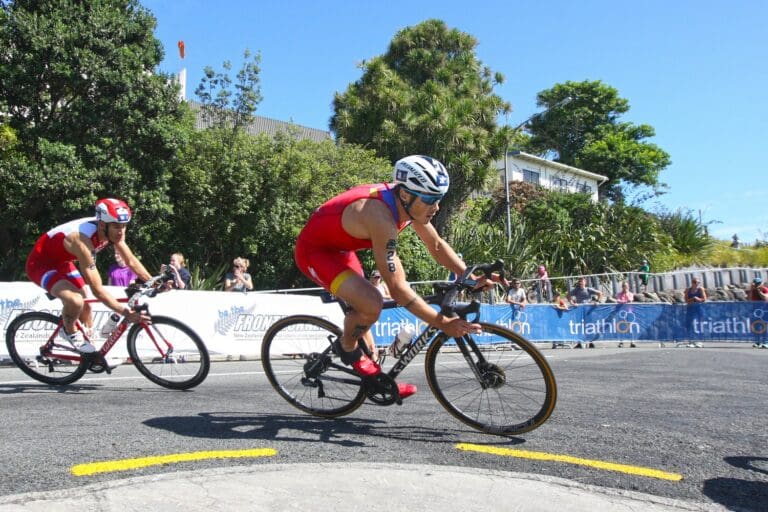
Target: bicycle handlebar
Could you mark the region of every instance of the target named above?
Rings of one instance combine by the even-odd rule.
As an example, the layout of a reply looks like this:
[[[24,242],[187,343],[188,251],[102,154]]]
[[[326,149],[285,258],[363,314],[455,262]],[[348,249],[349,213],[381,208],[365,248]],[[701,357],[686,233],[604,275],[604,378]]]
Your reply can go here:
[[[153,277],[144,282],[137,280],[125,289],[126,295],[129,297],[128,302],[128,307],[135,310],[136,304],[141,297],[146,296],[150,298],[156,296],[159,291],[157,287],[163,283],[174,278],[173,274],[169,269]]]
[[[492,273],[498,272],[502,282],[505,278],[505,266],[503,260],[499,259],[492,263],[475,264],[468,266],[462,274],[453,282],[435,284],[436,293],[423,298],[430,304],[439,304],[443,314],[450,316],[457,314],[463,317],[472,312],[479,313],[479,302],[473,299],[468,305],[457,306],[456,301],[458,296],[461,291],[476,291],[477,280],[472,278],[473,275],[479,272],[488,279]]]

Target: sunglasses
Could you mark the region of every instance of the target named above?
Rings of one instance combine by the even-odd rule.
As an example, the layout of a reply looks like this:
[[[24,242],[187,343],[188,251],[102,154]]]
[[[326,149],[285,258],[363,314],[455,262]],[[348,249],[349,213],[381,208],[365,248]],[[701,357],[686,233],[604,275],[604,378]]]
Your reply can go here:
[[[421,198],[422,202],[427,205],[433,205],[442,199],[445,196],[441,194],[435,195],[429,194],[425,194],[410,190],[411,189],[406,189],[408,192]]]

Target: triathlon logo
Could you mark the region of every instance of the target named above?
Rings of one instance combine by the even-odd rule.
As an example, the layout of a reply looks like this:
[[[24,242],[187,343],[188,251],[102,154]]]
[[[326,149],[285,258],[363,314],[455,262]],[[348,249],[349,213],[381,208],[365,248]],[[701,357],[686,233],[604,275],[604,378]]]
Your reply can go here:
[[[768,329],[768,324],[764,318],[765,311],[761,309],[755,309],[753,313],[755,319],[750,321],[750,329],[753,334],[764,335]]]
[[[499,319],[496,324],[504,327],[520,335],[530,335],[531,331],[531,326],[528,319],[528,314],[524,311],[518,308],[514,308],[511,317],[506,320]]]
[[[631,334],[633,331],[639,333],[639,325],[636,321],[634,312],[630,311],[620,311],[618,314],[619,320],[615,322],[616,330],[617,334]]]

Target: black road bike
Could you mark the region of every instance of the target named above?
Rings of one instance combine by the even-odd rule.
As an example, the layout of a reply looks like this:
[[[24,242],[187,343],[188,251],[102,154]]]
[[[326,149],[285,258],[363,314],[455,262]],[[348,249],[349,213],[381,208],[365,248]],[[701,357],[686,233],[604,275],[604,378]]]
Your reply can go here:
[[[317,416],[332,418],[349,414],[361,406],[367,399],[378,405],[402,404],[395,379],[424,348],[428,347],[424,360],[426,376],[430,389],[441,405],[458,420],[485,433],[500,435],[516,435],[537,428],[549,418],[555,407],[557,391],[554,375],[545,358],[531,342],[502,326],[480,322],[480,302],[458,303],[455,298],[463,291],[471,292],[478,282],[470,277],[478,272],[488,276],[497,271],[504,278],[504,263],[498,260],[495,264],[473,265],[454,282],[436,284],[434,295],[423,297],[430,304],[439,305],[441,314],[449,317],[456,316],[481,324],[483,333],[451,338],[437,328],[427,326],[397,356],[391,369],[374,378],[362,378],[340,360],[338,351],[341,329],[330,321],[312,315],[294,315],[280,319],[269,328],[263,339],[261,353],[263,367],[272,386],[286,400],[298,409]],[[393,301],[385,301],[384,308],[398,307]],[[350,307],[339,300],[343,310],[348,311]],[[365,344],[360,340],[360,347],[367,351]]]

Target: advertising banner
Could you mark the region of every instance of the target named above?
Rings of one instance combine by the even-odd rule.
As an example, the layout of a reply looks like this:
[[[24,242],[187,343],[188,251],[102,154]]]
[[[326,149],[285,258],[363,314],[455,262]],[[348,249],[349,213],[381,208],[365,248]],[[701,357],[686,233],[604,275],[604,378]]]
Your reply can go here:
[[[696,305],[674,304],[624,304],[581,305],[568,311],[561,311],[549,305],[532,304],[523,309],[504,304],[481,305],[480,321],[501,325],[534,342],[665,341],[722,341],[747,342],[764,341],[768,336],[768,304],[757,302],[710,302]],[[343,315],[337,303],[323,303],[318,297],[277,293],[253,293],[190,291],[176,291],[161,294],[148,301],[151,312],[176,318],[187,324],[201,336],[212,355],[255,357],[259,353],[261,341],[267,329],[279,318],[296,314],[320,316],[338,325],[342,325]],[[0,323],[4,339],[0,346],[0,357],[7,357],[4,330],[14,318],[25,311],[38,310],[60,314],[61,304],[59,300],[49,300],[39,288],[31,283],[0,283]],[[380,319],[371,329],[378,346],[388,346],[406,323],[420,332],[425,325],[401,307],[383,311]],[[94,331],[98,331],[110,314],[99,302],[92,304],[94,312]],[[125,354],[123,342],[114,347],[114,355]],[[487,333],[479,338],[484,342],[494,342],[496,337]],[[123,289],[108,287],[116,297],[124,296]]]

